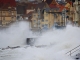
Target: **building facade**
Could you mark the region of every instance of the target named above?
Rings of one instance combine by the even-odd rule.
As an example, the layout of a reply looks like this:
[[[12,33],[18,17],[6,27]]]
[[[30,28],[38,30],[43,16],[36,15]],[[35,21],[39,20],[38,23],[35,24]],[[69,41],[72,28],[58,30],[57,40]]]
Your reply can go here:
[[[51,13],[55,14],[54,15],[54,20],[55,26],[65,26],[66,24],[66,9],[64,4],[59,3],[54,0],[53,0],[50,5],[49,5],[51,9]]]
[[[76,0],[75,1],[73,4],[73,7],[70,8],[70,17],[72,18],[73,24],[75,24],[79,25],[80,23],[80,16],[79,18],[80,14],[80,2],[79,4],[80,1]]]
[[[80,0],[78,3],[78,10],[79,12],[78,11],[80,17]],[[80,27],[80,18],[79,16],[79,20],[78,23]]]
[[[6,0],[8,1],[4,0],[0,0],[0,26],[8,25],[12,22],[16,21],[17,12],[16,9],[16,5],[15,0]]]
[[[40,30],[41,28],[41,24],[42,18],[41,13],[39,8],[36,12],[36,9],[32,14],[31,25],[31,29],[34,30]]]
[[[4,7],[0,9],[0,25],[6,25],[14,21],[16,21],[17,12],[15,8],[16,7],[13,7],[5,5]]]
[[[42,29],[49,29],[53,27],[54,23],[54,15],[52,13],[48,13],[45,9],[44,11],[44,13],[43,17],[44,17],[41,23],[42,23]],[[49,12],[51,12],[50,9]]]

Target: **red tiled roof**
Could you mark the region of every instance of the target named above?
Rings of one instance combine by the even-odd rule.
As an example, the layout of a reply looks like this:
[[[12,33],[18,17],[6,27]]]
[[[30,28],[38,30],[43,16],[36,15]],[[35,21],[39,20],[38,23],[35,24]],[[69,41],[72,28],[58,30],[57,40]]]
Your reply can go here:
[[[59,9],[60,7],[60,11],[61,13],[63,9],[69,10],[69,8],[62,5],[60,5]]]
[[[73,0],[71,1],[72,0],[67,0],[65,1],[71,5],[73,4]]]
[[[51,8],[59,8],[59,4],[54,0],[53,0],[49,6]]]
[[[62,12],[63,9],[67,9],[68,10],[70,8],[63,6],[65,5],[59,4],[54,0],[53,0],[51,4],[48,6],[51,8],[59,8],[59,12]],[[71,4],[72,4],[72,2],[68,2]]]
[[[64,6],[60,6],[60,10],[59,10],[61,13],[64,8]]]
[[[4,4],[8,4],[8,2],[11,6],[15,7],[16,5],[16,4],[15,0],[0,0],[0,3],[4,5]]]
[[[6,4],[0,8],[3,10],[7,10],[10,9],[11,10],[15,10],[15,8],[10,6],[8,3],[6,6]],[[9,8],[10,7],[12,8]]]

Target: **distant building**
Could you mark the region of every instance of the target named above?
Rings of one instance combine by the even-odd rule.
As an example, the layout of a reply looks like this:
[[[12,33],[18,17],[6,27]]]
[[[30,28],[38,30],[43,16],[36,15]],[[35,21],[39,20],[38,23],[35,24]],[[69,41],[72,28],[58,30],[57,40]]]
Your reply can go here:
[[[74,23],[77,24],[78,23],[80,27],[80,1],[76,0],[75,0],[74,5],[75,10],[74,19]]]
[[[54,0],[51,2],[52,3],[48,5],[46,2],[46,0],[42,2],[37,4],[38,5],[34,8],[34,12],[32,14],[31,25],[32,29],[37,29],[46,30],[52,28],[54,26],[66,26],[67,21],[66,20],[66,8],[64,4],[63,5],[58,3]]]
[[[79,12],[78,11],[79,15],[80,16],[80,1],[78,1],[78,8],[79,8],[78,10]],[[80,18],[79,16],[79,20],[78,23],[80,27]]]
[[[80,16],[79,18],[80,14],[80,1],[79,0],[75,0],[75,1],[72,5],[70,9],[70,17],[69,17],[71,21],[72,21],[74,25],[76,25],[80,26]]]
[[[41,28],[41,24],[42,18],[41,13],[39,8],[38,10],[33,12],[32,14],[31,25],[31,29],[34,30],[40,30]]]
[[[52,12],[50,12],[54,14],[54,18],[55,22],[54,23],[58,26],[65,26],[66,24],[66,11],[65,13],[66,9],[64,3],[63,5],[54,0],[53,0],[49,6],[50,6]]]
[[[43,29],[47,30],[45,29],[51,29],[49,28],[53,27],[53,22],[54,24],[53,20],[54,22],[53,16],[54,18],[53,14],[46,12],[49,11],[50,11],[48,4],[44,1],[40,3],[36,6],[35,10],[32,15],[32,20],[31,18],[32,22],[31,23],[32,29],[37,29],[35,30],[39,29],[43,30]]]
[[[72,15],[74,14],[71,12],[72,6],[72,1],[68,0],[66,0],[67,3],[65,5],[66,11],[66,15],[67,21],[73,21]]]
[[[50,13],[48,13],[52,11],[50,10],[45,9],[44,12],[44,17],[42,21],[42,29],[49,29],[53,28],[54,22],[55,21],[54,14]]]
[[[16,5],[12,5],[11,3],[3,2],[2,4],[1,2],[0,9],[0,25],[7,25],[14,21],[16,21],[17,12],[16,9]]]

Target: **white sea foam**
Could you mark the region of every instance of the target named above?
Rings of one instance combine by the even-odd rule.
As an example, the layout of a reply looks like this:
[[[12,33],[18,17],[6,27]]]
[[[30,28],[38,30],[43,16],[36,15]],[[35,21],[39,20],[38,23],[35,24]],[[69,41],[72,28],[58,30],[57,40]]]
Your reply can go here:
[[[42,34],[43,35],[39,37],[35,42],[34,46],[25,48],[21,47],[23,48],[12,49],[14,50],[11,49],[0,51],[0,60],[75,60],[71,58],[73,57],[71,57],[65,54],[67,52],[73,48],[79,45],[80,43],[80,28],[71,26],[72,25],[68,25],[65,29],[57,29],[49,30],[49,31]],[[28,26],[26,22],[19,22],[17,25],[16,23],[11,26],[11,27],[6,30],[0,32],[0,46],[2,47],[7,45],[11,45],[9,46],[17,44],[19,45],[21,44],[21,45],[25,43],[25,40],[27,36],[28,38],[29,30],[29,24]],[[46,45],[46,47],[40,47],[42,48],[38,47],[34,47],[36,46],[40,46],[42,45]]]
[[[0,47],[14,46],[21,45],[22,45],[26,43],[25,41],[28,36],[29,38],[29,23],[25,21],[19,21],[21,22],[17,22],[13,24],[10,26],[8,27],[10,28],[5,28],[0,30]]]

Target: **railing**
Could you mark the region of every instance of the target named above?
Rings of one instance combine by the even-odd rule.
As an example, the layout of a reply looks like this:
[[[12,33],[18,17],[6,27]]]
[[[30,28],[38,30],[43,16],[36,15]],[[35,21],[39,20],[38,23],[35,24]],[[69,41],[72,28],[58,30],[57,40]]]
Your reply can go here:
[[[70,56],[74,53],[80,50],[80,45],[78,45],[78,46],[74,48],[65,54],[68,54]]]

